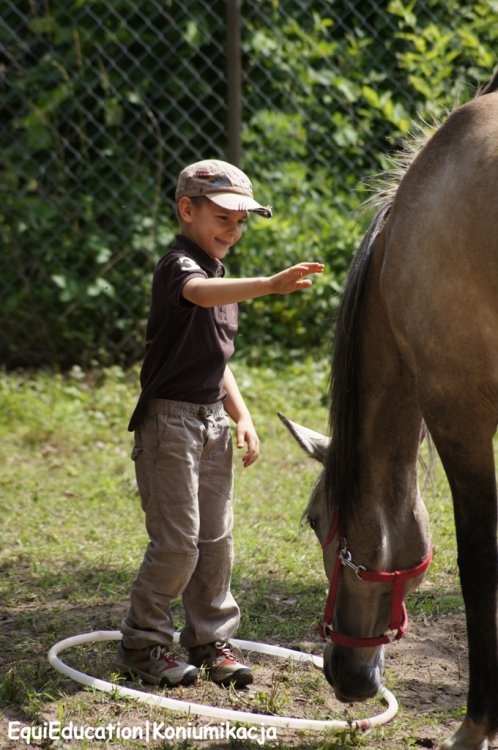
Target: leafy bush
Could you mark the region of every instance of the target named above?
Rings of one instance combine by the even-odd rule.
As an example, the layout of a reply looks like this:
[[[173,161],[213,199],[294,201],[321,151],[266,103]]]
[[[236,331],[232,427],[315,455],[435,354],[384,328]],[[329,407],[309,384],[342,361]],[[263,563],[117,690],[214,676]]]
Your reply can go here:
[[[184,3],[118,0],[111,6],[98,0],[76,0],[69,10],[59,3],[37,13],[35,3],[29,11],[10,0],[0,26],[2,57],[3,180],[0,187],[1,277],[3,302],[0,323],[0,362],[8,366],[126,363],[140,358],[153,264],[167,248],[175,231],[172,197],[176,174],[185,163],[208,155],[224,157],[225,143],[224,1]],[[367,221],[358,209],[365,194],[361,182],[384,166],[386,152],[398,147],[419,115],[430,120],[472,96],[478,83],[488,78],[494,65],[493,48],[498,31],[498,8],[494,1],[389,0],[375,5],[363,1],[347,5],[297,0],[264,0],[244,8],[243,43],[244,95],[243,166],[253,179],[259,199],[274,205],[275,217],[269,223],[253,219],[246,240],[233,250],[228,264],[232,274],[266,274],[303,259],[324,260],[328,271],[309,294],[244,304],[239,349],[257,359],[320,347],[329,331],[344,274]]]
[[[258,194],[276,209],[269,229],[263,221],[253,227],[249,241],[236,250],[237,270],[247,275],[262,274],[299,260],[314,259],[326,262],[327,272],[310,293],[275,301],[259,300],[243,307],[240,341],[244,350],[257,358],[280,357],[327,345],[342,282],[369,218],[361,208],[366,194],[365,181],[389,165],[385,155],[402,146],[418,120],[440,121],[448,110],[475,95],[478,84],[489,77],[495,64],[493,49],[498,27],[498,3],[473,3],[393,0],[377,4],[355,2],[353,16],[333,16],[332,3],[312,14],[298,2],[274,2],[270,19],[257,11],[248,22],[245,44],[251,115],[244,131],[244,166],[257,174]]]

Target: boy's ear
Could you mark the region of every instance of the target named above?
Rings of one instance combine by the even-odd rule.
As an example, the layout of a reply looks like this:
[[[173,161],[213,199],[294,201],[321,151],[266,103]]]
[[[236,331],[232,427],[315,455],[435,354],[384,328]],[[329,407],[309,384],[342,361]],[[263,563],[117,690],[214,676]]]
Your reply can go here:
[[[191,223],[192,220],[193,204],[189,197],[185,196],[179,198],[177,205],[177,210],[179,218],[181,221],[187,224]]]

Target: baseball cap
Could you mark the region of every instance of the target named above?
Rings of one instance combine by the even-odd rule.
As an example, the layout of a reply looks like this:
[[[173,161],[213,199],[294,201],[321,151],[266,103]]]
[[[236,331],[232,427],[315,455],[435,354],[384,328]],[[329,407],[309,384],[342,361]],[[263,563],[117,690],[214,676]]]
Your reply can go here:
[[[204,196],[218,205],[229,210],[255,212],[269,219],[272,215],[271,206],[262,206],[254,199],[252,185],[248,177],[238,168],[224,161],[215,159],[209,159],[196,162],[183,169],[179,176],[176,189],[176,201],[184,196],[189,197],[197,197]]]

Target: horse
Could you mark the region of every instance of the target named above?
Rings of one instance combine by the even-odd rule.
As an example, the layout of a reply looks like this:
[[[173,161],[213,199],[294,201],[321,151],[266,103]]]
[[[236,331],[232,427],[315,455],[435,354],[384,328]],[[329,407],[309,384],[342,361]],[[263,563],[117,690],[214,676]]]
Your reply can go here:
[[[469,659],[469,677],[466,715],[454,735],[444,741],[440,750],[485,750],[498,731],[498,666],[497,599],[498,575],[496,478],[492,443],[498,420],[498,73],[466,104],[455,109],[406,163],[404,172],[378,200],[375,214],[349,269],[334,329],[330,393],[330,438],[280,416],[303,448],[324,465],[305,513],[323,548],[324,565],[330,584],[321,631],[324,641],[324,673],[340,701],[361,701],[376,694],[382,682],[384,644],[403,635],[408,621],[403,597],[422,581],[431,557],[429,517],[418,486],[417,464],[424,435],[428,432],[447,476],[453,502],[459,575],[465,608]]]

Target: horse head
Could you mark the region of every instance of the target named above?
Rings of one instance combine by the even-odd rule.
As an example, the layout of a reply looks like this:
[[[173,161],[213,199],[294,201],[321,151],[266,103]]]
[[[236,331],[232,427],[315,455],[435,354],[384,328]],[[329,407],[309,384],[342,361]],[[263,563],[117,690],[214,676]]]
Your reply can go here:
[[[325,571],[330,583],[329,593],[320,632],[326,643],[323,656],[325,677],[334,689],[336,697],[343,702],[362,701],[374,696],[381,687],[384,667],[384,645],[392,639],[387,633],[394,628],[396,632],[394,638],[401,636],[406,628],[407,620],[403,601],[405,594],[420,582],[431,557],[427,554],[421,564],[411,568],[407,567],[406,557],[399,558],[400,570],[397,569],[398,558],[390,553],[396,549],[396,538],[390,538],[388,525],[375,524],[369,516],[364,524],[361,514],[352,515],[348,522],[348,541],[343,539],[340,523],[327,500],[325,471],[322,471],[314,485],[308,505],[303,515],[315,533],[322,547]],[[295,423],[279,413],[281,420],[299,444],[310,456],[325,466],[331,440],[319,433]],[[414,535],[422,546],[426,543],[416,529]]]

